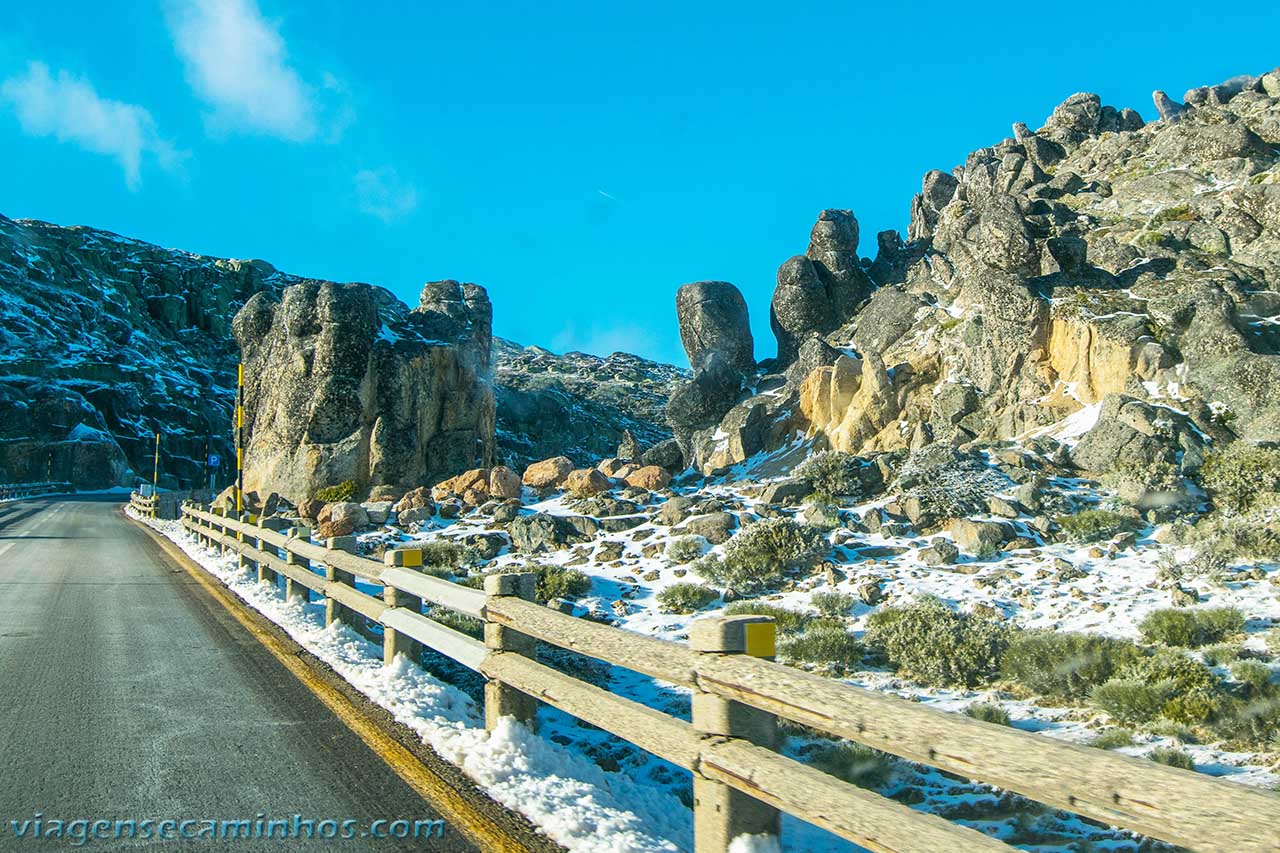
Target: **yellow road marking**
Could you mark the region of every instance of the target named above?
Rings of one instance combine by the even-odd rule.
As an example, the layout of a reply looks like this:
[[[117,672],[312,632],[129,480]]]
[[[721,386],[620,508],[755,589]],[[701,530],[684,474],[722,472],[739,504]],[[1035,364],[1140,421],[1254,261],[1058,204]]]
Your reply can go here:
[[[385,732],[342,693],[319,676],[313,667],[292,651],[281,639],[257,624],[254,617],[266,618],[250,608],[214,579],[172,542],[146,525],[135,522],[180,566],[321,701],[409,786],[446,818],[447,822],[483,851],[496,851],[500,853],[522,853],[531,849],[510,837],[498,823],[478,809],[444,779],[429,770],[413,753]]]

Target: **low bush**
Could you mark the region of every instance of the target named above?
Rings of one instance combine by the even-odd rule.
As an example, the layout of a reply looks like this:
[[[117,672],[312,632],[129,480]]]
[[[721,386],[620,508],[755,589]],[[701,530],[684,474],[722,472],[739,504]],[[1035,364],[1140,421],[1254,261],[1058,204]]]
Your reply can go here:
[[[1112,727],[1101,732],[1089,742],[1090,746],[1102,749],[1115,749],[1130,746],[1134,743],[1132,731],[1121,727]]]
[[[335,485],[322,488],[315,492],[315,499],[326,503],[354,501],[358,484],[352,480],[348,480]]]
[[[432,606],[427,614],[431,619],[468,636],[478,639],[483,639],[483,622],[476,618],[464,615],[440,606]]]
[[[1126,678],[1139,680],[1162,693],[1165,699],[1157,715],[1174,722],[1192,725],[1206,722],[1216,713],[1221,682],[1207,666],[1179,652],[1172,650],[1162,650],[1156,654],[1140,659],[1125,669],[1120,675]]]
[[[1080,543],[1096,542],[1112,538],[1120,534],[1138,529],[1140,522],[1131,516],[1104,509],[1086,509],[1073,514],[1056,516],[1055,520],[1061,528],[1065,536],[1072,541]]]
[[[826,542],[816,532],[800,525],[788,518],[769,518],[747,526],[734,535],[725,545],[723,559],[709,555],[693,563],[694,571],[719,586],[741,592],[749,592],[775,585],[782,580],[787,570],[800,566],[820,554]]]
[[[810,761],[816,768],[845,781],[866,788],[880,788],[887,783],[894,767],[894,759],[887,754],[856,742],[841,742],[820,749],[811,754]]]
[[[992,703],[976,703],[966,707],[964,713],[971,718],[984,722],[1006,726],[1011,725],[1008,713],[999,705]]]
[[[850,594],[831,591],[821,591],[814,593],[811,597],[810,602],[823,617],[836,618],[847,615],[858,600]]]
[[[554,598],[572,599],[585,594],[589,591],[591,583],[589,577],[579,570],[552,565],[540,565],[534,568],[537,577],[535,595],[537,600],[544,603]]]
[[[1178,647],[1194,648],[1218,642],[1242,630],[1245,622],[1243,614],[1236,608],[1169,608],[1150,612],[1138,625],[1144,641]]]
[[[1243,685],[1250,696],[1264,696],[1269,693],[1273,685],[1271,680],[1272,674],[1269,667],[1257,661],[1247,660],[1240,660],[1233,663],[1230,668],[1233,677]]]
[[[1089,634],[1036,630],[1015,633],[1003,655],[1001,670],[1004,677],[1019,683],[1037,694],[1065,698],[1083,698],[1095,687],[1107,681],[1117,672],[1142,656],[1141,650],[1132,642]]]
[[[1247,697],[1227,697],[1221,701],[1212,728],[1216,735],[1225,740],[1237,742],[1243,749],[1251,751],[1268,750],[1280,750],[1280,690],[1274,684],[1262,686],[1261,691]]]
[[[1252,516],[1235,516],[1201,521],[1195,529],[1201,538],[1195,561],[1215,560],[1224,570],[1228,564],[1247,560],[1280,561],[1280,534],[1274,521]]]
[[[863,483],[859,473],[867,465],[867,461],[854,454],[842,451],[829,450],[815,454],[795,469],[794,475],[808,482],[817,492],[832,496],[860,496],[863,491]]]
[[[912,604],[888,607],[871,614],[868,618],[864,640],[884,655],[888,662],[905,675],[924,684],[973,686],[990,680],[999,670],[1001,656],[1009,641],[1010,629],[998,619],[961,613],[950,609],[936,598],[926,598]]]
[[[451,574],[464,574],[466,564],[472,560],[472,554],[465,546],[455,541],[440,539],[421,544],[423,569],[431,569],[442,570]]]
[[[658,591],[656,598],[658,605],[663,611],[675,613],[691,613],[700,609],[718,598],[718,594],[715,590],[699,584],[687,582],[679,582]]]
[[[811,615],[800,611],[756,601],[740,601],[731,602],[725,609],[725,615],[760,615],[773,617],[779,634],[798,634],[814,619]]]
[[[1194,760],[1184,751],[1168,747],[1158,747],[1146,756],[1154,762],[1186,770],[1195,770]]]
[[[673,562],[679,564],[689,563],[702,555],[704,547],[701,537],[691,536],[683,536],[672,540],[668,544],[665,551],[667,558]]]
[[[783,660],[830,666],[841,671],[855,669],[862,660],[864,650],[853,634],[840,625],[815,620],[800,634],[784,641],[779,645],[778,654]]]
[[[1132,679],[1113,679],[1092,689],[1090,696],[1092,703],[1118,721],[1127,724],[1145,723],[1157,717],[1167,701],[1167,687],[1162,685],[1154,685]]]
[[[1224,448],[1207,452],[1199,472],[1200,483],[1219,509],[1238,513],[1274,500],[1280,489],[1280,449],[1263,448],[1238,439]]]
[[[1219,644],[1204,649],[1202,653],[1206,664],[1210,666],[1217,666],[1229,664],[1240,658],[1242,650],[1241,646],[1228,644]]]

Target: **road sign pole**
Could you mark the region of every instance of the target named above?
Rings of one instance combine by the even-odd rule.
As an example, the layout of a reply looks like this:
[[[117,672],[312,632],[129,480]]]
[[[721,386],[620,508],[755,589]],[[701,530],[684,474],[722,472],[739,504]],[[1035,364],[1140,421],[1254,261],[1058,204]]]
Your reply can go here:
[[[236,489],[236,506],[237,518],[243,513],[243,467],[244,389],[244,370],[242,362],[238,367],[236,410]]]
[[[158,476],[161,434],[157,431],[155,435],[155,449],[152,488],[153,496],[158,492]]]

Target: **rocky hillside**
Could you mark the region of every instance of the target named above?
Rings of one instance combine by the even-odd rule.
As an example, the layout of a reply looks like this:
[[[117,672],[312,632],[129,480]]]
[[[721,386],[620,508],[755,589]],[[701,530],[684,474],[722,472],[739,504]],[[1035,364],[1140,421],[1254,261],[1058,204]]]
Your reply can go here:
[[[1104,105],[1096,94],[1073,94],[1035,132],[1016,122],[1012,137],[973,152],[961,167],[927,173],[912,206],[907,242],[894,232],[879,233],[875,259],[858,259],[859,229],[850,211],[823,211],[805,253],[783,262],[770,309],[778,356],[754,366],[740,352],[747,316],[736,290],[701,297],[708,283],[685,286],[678,301],[681,330],[695,375],[673,398],[670,415],[688,461],[709,473],[790,445],[797,433],[815,446],[864,453],[946,442],[955,446],[1041,434],[1088,434],[1075,459],[1087,471],[1128,476],[1137,492],[1180,492],[1207,439],[1280,440],[1280,409],[1271,390],[1280,374],[1275,327],[1280,305],[1280,72],[1189,91],[1181,104],[1157,91],[1160,120],[1145,125],[1135,111]]]
[[[223,461],[215,482],[226,484],[233,471],[232,415],[238,347],[232,335],[231,318],[257,293],[274,302],[292,284],[314,289],[334,284],[287,275],[265,262],[221,259],[164,248],[92,228],[0,218],[0,481],[62,479],[86,488],[133,484],[135,476],[150,480],[155,431],[162,431],[161,476],[165,487],[203,485],[206,447]],[[573,352],[564,356],[496,339],[490,366],[497,398],[497,456],[521,467],[530,460],[568,453],[587,461],[612,454],[628,429],[644,447],[670,437],[664,414],[666,395],[683,374],[678,369],[619,353],[603,358]],[[369,288],[392,325],[402,324],[409,310],[381,288]]]
[[[667,401],[676,386],[689,378],[687,371],[625,353],[614,353],[605,358],[573,351],[559,356],[539,347],[524,347],[500,338],[494,338],[495,382],[498,405],[497,454],[511,467],[522,470],[533,462],[561,455],[586,462],[614,455],[627,430],[642,449],[654,446],[673,437],[666,420]]]

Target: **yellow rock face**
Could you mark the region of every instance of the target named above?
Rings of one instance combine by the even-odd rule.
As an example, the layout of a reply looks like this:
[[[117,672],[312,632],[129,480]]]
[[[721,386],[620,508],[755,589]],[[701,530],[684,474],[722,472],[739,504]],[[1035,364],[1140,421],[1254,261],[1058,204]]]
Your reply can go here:
[[[1135,354],[1130,344],[1107,338],[1093,325],[1075,318],[1056,317],[1050,323],[1048,362],[1060,381],[1072,385],[1075,398],[1085,404],[1094,404],[1110,393],[1121,393],[1135,366]]]

